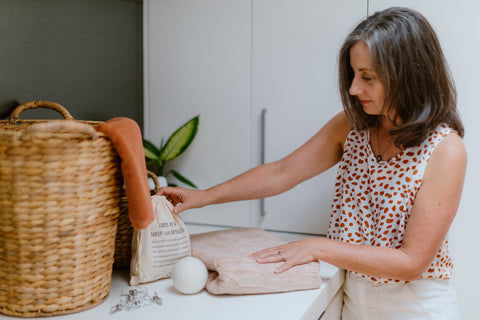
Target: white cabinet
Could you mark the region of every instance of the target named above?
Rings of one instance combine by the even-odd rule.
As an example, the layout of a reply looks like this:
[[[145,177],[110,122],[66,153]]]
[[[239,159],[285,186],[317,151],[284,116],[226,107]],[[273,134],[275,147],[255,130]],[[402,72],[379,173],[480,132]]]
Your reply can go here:
[[[342,110],[342,106],[338,91],[337,70],[338,66],[337,59],[339,50],[345,38],[356,22],[366,17],[367,7],[366,1],[268,0],[255,0],[253,4],[253,16],[252,93],[253,115],[259,117],[262,109],[266,109],[265,148],[266,162],[278,160],[293,151],[307,141],[333,116]],[[326,234],[331,205],[336,166],[323,174],[301,184],[287,192],[265,200],[265,217],[258,214],[254,215],[256,224],[269,229],[319,234]],[[254,136],[260,137],[258,126],[254,126]]]
[[[161,138],[170,135],[180,125],[194,116],[200,113],[200,123],[198,135],[191,146],[174,164],[177,170],[202,188],[217,184],[249,168],[251,163],[250,146],[250,126],[251,118],[250,83],[251,7],[249,1],[235,0],[207,0],[203,1],[187,0],[153,0],[144,2],[145,82],[145,136],[158,144]],[[182,217],[186,220],[224,225],[250,226],[250,205],[246,202],[205,208],[184,213]]]
[[[338,1],[294,0],[211,0],[198,2],[193,0],[145,1],[145,136],[158,143],[161,137],[169,134],[183,122],[197,114],[201,114],[199,134],[190,149],[174,164],[178,170],[203,188],[222,182],[260,163],[261,111],[267,108],[265,145],[266,161],[275,161],[297,148],[311,137],[335,114],[342,110],[337,87],[337,57],[340,46],[351,28],[367,14],[367,1],[344,0]],[[336,167],[324,174],[300,185],[284,194],[265,200],[265,218],[260,215],[259,201],[244,202],[212,206],[183,213],[184,221],[231,226],[258,226],[266,229],[326,235]]]

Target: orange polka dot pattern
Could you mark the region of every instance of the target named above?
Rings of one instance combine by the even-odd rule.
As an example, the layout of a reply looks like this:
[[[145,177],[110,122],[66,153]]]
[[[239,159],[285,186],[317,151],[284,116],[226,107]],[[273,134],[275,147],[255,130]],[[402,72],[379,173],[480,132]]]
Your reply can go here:
[[[427,164],[434,149],[446,136],[455,131],[444,125],[439,125],[420,146],[407,148],[388,161],[377,162],[370,145],[370,136],[368,130],[361,131],[351,130],[344,144],[344,153],[338,168],[328,234],[328,238],[348,243],[395,248],[401,247],[409,216],[417,193],[422,183],[424,172]],[[451,278],[453,266],[448,250],[448,241],[445,240],[431,264],[421,276],[423,278]],[[383,283],[396,283],[402,281],[391,279],[373,277],[363,274],[355,273],[362,277]]]

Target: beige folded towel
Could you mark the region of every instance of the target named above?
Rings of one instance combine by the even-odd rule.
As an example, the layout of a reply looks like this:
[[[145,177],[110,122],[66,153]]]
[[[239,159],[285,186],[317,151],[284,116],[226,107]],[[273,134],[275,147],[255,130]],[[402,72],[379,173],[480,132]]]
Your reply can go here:
[[[264,230],[256,228],[239,228],[191,235],[191,242],[192,256],[196,257],[203,261],[210,273],[206,288],[211,294],[252,294],[282,292],[313,289],[320,288],[321,280],[319,276],[320,264],[316,262],[296,266],[280,274],[275,274],[273,270],[283,263],[259,264],[247,255],[263,249],[283,244],[284,242]]]

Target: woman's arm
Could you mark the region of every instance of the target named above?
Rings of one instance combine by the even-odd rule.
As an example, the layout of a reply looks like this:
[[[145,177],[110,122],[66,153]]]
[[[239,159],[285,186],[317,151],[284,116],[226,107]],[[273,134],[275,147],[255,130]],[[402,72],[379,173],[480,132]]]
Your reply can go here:
[[[457,135],[450,135],[439,144],[432,155],[424,175],[424,180],[415,200],[407,226],[401,248],[397,249],[351,244],[320,238],[312,238],[290,243],[282,246],[263,250],[252,255],[259,263],[286,261],[275,272],[282,272],[295,265],[317,260],[325,261],[341,268],[379,277],[403,280],[414,280],[424,272],[435,256],[444,240],[458,209],[464,181],[467,159],[466,151],[462,141]]]
[[[183,188],[163,188],[157,193],[167,197],[175,206],[175,214],[188,209],[201,207],[212,204],[218,204],[228,202],[263,198],[279,194],[290,189],[296,185],[330,168],[340,160],[343,152],[343,143],[351,127],[345,115],[342,111],[334,117],[307,142],[289,155],[278,161],[258,166],[228,181],[206,190],[194,190]]]

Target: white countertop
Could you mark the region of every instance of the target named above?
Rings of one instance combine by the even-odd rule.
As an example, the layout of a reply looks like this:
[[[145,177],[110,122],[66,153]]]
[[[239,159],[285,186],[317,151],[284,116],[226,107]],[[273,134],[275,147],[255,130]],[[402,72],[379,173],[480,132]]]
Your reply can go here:
[[[283,293],[233,296],[229,295],[215,296],[204,290],[196,294],[186,295],[179,293],[174,287],[171,279],[163,279],[147,285],[135,287],[140,289],[146,287],[150,296],[156,293],[164,300],[161,306],[153,303],[145,307],[129,311],[121,311],[111,314],[111,309],[120,302],[123,293],[132,288],[128,286],[129,275],[127,271],[114,271],[112,277],[112,283],[109,297],[98,306],[86,311],[68,315],[51,317],[56,320],[83,320],[110,319],[114,320],[139,319],[145,320],[172,319],[207,319],[211,320],[222,319],[234,320],[239,319],[286,319],[290,320],[297,319],[318,319],[343,283],[344,277],[344,272],[329,264],[321,262],[320,275],[323,281],[321,288],[315,290],[311,290]],[[14,319],[15,317],[0,315],[0,319]],[[287,241],[298,238],[294,235],[289,235]],[[195,227],[189,227],[190,233],[196,233],[192,231]]]

